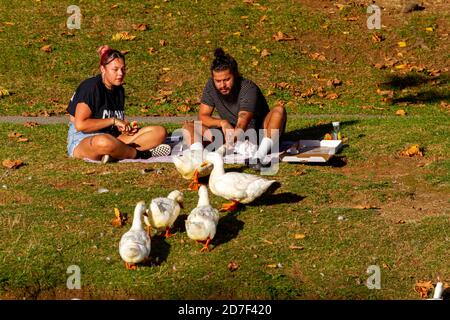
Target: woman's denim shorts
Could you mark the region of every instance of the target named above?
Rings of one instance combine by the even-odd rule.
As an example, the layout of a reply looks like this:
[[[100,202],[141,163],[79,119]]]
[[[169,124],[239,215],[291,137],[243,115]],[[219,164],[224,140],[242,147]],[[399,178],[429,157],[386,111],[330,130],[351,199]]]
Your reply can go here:
[[[93,133],[84,133],[75,129],[74,123],[70,122],[68,132],[68,137],[67,142],[68,140],[67,147],[67,153],[69,157],[73,157],[73,152],[74,150],[79,144],[82,140],[88,137],[96,135],[103,134],[104,133],[97,133],[99,132]]]

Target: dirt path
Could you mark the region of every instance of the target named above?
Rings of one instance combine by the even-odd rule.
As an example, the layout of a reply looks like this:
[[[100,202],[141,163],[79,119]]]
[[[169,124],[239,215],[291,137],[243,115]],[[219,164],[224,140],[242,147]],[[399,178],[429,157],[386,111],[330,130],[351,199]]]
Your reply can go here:
[[[69,119],[68,116],[33,117],[15,116],[0,116],[0,123],[18,123],[20,124],[28,122],[36,122],[40,124],[55,124],[68,123]],[[356,114],[325,114],[307,115],[297,114],[295,115],[288,115],[289,118],[298,119],[302,118],[307,119],[345,118],[368,119],[384,119],[397,117],[394,115],[378,115]],[[196,116],[183,116],[163,117],[165,116],[157,117],[131,117],[126,118],[131,121],[134,120],[141,123],[182,123],[185,121],[191,121],[196,119]]]

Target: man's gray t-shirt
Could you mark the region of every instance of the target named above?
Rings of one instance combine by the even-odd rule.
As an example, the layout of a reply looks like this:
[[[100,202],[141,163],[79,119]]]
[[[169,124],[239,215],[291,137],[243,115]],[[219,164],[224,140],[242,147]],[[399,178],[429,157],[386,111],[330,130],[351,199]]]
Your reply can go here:
[[[269,107],[265,98],[258,86],[250,80],[243,78],[238,78],[233,87],[232,92],[228,95],[222,95],[219,90],[216,89],[211,77],[204,88],[201,103],[205,104],[216,109],[222,119],[226,119],[232,126],[236,126],[239,111],[247,111],[253,113],[253,118],[249,123],[247,128],[253,128],[258,129],[263,128],[263,123],[265,116],[270,112]]]

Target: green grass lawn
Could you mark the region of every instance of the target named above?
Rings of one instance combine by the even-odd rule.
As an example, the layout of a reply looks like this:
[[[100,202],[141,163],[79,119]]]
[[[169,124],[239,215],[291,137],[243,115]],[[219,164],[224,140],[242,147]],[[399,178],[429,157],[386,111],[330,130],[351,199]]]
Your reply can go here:
[[[447,125],[443,116],[377,119],[347,119],[342,122],[342,130],[347,142],[339,158],[347,165],[325,166],[282,163],[279,172],[273,178],[281,183],[281,189],[232,215],[222,214],[211,253],[199,253],[200,246],[186,236],[183,220],[196,205],[198,197],[195,192],[185,190],[185,208],[176,224],[177,235],[168,239],[154,238],[152,244],[152,265],[140,267],[137,271],[126,271],[118,253],[118,243],[121,236],[131,225],[116,229],[110,224],[116,207],[131,216],[136,202],[164,195],[177,188],[186,188],[188,184],[171,165],[134,163],[101,165],[68,159],[65,155],[66,125],[51,125],[29,128],[22,125],[1,124],[0,135],[7,141],[0,152],[0,159],[21,159],[26,164],[18,169],[1,171],[0,212],[2,247],[0,258],[2,262],[0,289],[4,297],[49,298],[59,297],[106,298],[213,299],[418,299],[414,286],[417,280],[434,280],[438,274],[448,281],[449,203],[450,179],[448,154],[450,147]],[[289,122],[288,137],[303,137],[318,138],[330,128],[330,119],[299,119]],[[66,289],[67,269],[72,264],[81,268],[81,292]],[[381,267],[381,290],[369,290],[365,285],[368,275],[366,271],[371,264]],[[425,157],[401,157],[398,153],[413,143],[419,143],[424,147]],[[6,138],[10,132],[20,132],[30,142],[18,143],[16,138]],[[212,205],[218,207],[225,201],[211,194]],[[240,265],[236,271],[229,271],[228,264],[233,261]],[[372,206],[379,209],[358,209],[360,205]],[[110,192],[98,194],[98,188],[107,188]],[[303,239],[295,239],[298,234],[306,235]],[[241,169],[237,164],[228,169]],[[176,125],[166,125],[172,131]]]
[[[99,72],[96,48],[105,43],[119,50],[127,50],[126,109],[129,116],[195,114],[203,87],[208,79],[213,50],[220,45],[238,60],[241,73],[259,84],[272,107],[278,99],[285,102],[289,118],[287,139],[321,138],[331,130],[330,121],[340,121],[345,145],[339,157],[328,165],[281,164],[275,178],[282,186],[273,194],[231,215],[222,214],[211,253],[199,253],[200,246],[187,238],[183,221],[197,203],[197,193],[185,190],[185,209],[177,222],[176,237],[152,239],[151,265],[127,272],[118,253],[119,238],[131,225],[116,229],[110,224],[116,207],[131,216],[136,202],[164,195],[177,188],[186,188],[188,184],[170,164],[114,163],[105,166],[66,158],[67,125],[42,125],[30,128],[19,124],[0,124],[0,160],[23,160],[25,165],[17,169],[0,168],[0,298],[5,298],[162,299],[421,299],[413,287],[418,280],[436,281],[438,275],[449,284],[450,162],[448,43],[449,5],[428,4],[426,10],[402,15],[388,4],[383,12],[381,31],[367,30],[364,1],[354,1],[341,9],[332,2],[312,1],[144,1],[79,1],[82,17],[81,30],[67,30],[67,4],[59,1],[0,1],[0,115],[62,115],[73,92],[82,80]],[[381,267],[381,290],[370,290],[365,286],[371,264]],[[68,266],[80,266],[82,290],[67,290]],[[423,149],[424,157],[403,157],[399,153],[417,142]],[[112,41],[113,35],[124,30],[137,37],[131,41]],[[272,36],[281,31],[294,40],[276,41]],[[15,131],[30,141],[26,142],[7,136]],[[212,204],[218,208],[224,200],[211,195]],[[134,30],[140,22],[148,25],[145,31]],[[230,261],[239,265],[235,272],[228,269]],[[178,127],[173,124],[165,125],[171,132]],[[249,170],[235,165],[229,170]],[[108,193],[98,193],[98,188],[108,188]],[[401,108],[407,116],[394,115]],[[40,50],[50,44],[51,52]],[[264,48],[271,54],[262,56]]]

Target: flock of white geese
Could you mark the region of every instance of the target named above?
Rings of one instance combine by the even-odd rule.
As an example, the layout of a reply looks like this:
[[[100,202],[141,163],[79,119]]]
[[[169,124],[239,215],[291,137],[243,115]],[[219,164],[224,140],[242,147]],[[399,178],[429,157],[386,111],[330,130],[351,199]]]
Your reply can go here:
[[[263,194],[277,180],[268,180],[256,175],[238,172],[225,172],[222,152],[192,151],[187,149],[182,155],[173,157],[174,163],[177,170],[185,179],[191,180],[190,190],[198,190],[199,199],[197,206],[189,213],[185,222],[186,232],[189,238],[203,244],[201,251],[209,251],[209,244],[215,236],[219,218],[219,211],[210,205],[208,192],[208,188],[204,185],[199,184],[198,179],[209,175],[208,185],[211,192],[220,197],[227,199],[231,203],[224,204],[220,211],[233,211],[241,204],[246,204],[250,203]],[[160,197],[152,199],[148,207],[144,201],[139,201],[135,207],[131,229],[122,236],[119,245],[119,253],[127,269],[136,269],[138,264],[146,261],[149,257],[151,250],[151,236],[152,230],[158,233],[163,231],[166,238],[172,236],[170,231],[183,208],[183,192],[174,189],[167,197]]]

